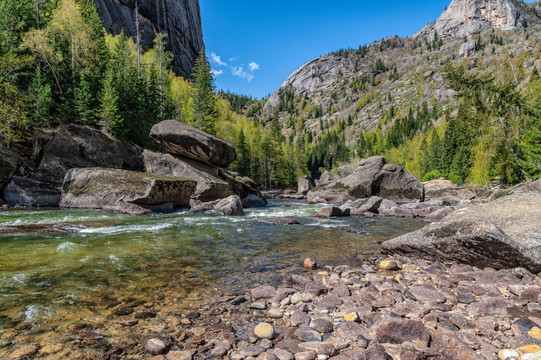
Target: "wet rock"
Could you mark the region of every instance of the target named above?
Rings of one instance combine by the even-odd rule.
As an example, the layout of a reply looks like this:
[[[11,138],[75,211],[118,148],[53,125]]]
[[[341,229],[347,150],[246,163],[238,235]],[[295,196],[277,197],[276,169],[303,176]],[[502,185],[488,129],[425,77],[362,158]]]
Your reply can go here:
[[[268,299],[272,298],[277,295],[276,294],[276,290],[274,287],[270,286],[266,285],[268,286],[260,286],[253,289],[252,288],[251,295],[252,299],[256,300],[261,299]]]
[[[380,343],[401,344],[405,342],[411,342],[418,345],[426,347],[428,346],[430,340],[430,336],[422,321],[411,320],[393,319],[380,323],[376,330],[376,335],[377,339]]]
[[[308,327],[301,327],[295,331],[294,335],[301,340],[306,342],[317,341],[322,341],[322,337],[320,333],[313,329]]]
[[[122,170],[100,169],[72,169],[65,175],[62,198],[60,206],[68,208],[87,208],[98,209],[121,201],[137,205],[141,207],[157,205],[171,202],[176,207],[181,207],[189,204],[190,198],[196,187],[196,183],[191,180],[139,173]]]
[[[260,323],[255,327],[254,332],[257,337],[261,339],[271,339],[273,338],[275,333],[272,325],[265,323]]]
[[[152,338],[147,340],[144,344],[144,349],[151,355],[157,355],[162,354],[166,351],[167,347],[165,343],[165,342],[160,339],[154,338]]]
[[[280,218],[272,218],[265,221],[272,224],[283,225],[298,225],[302,224],[298,221],[293,219],[284,218],[278,217]]]
[[[211,165],[221,168],[227,168],[236,158],[236,153],[234,147],[226,141],[219,139],[200,130],[180,122],[173,120],[167,120],[153,126],[150,133],[151,140],[158,146],[169,153],[182,156]]]
[[[36,353],[39,349],[38,347],[34,345],[30,345],[16,350],[9,355],[9,360],[21,360],[29,357]]]
[[[308,258],[304,260],[303,266],[304,268],[309,270],[313,270],[317,269],[317,264],[313,259],[309,258]]]
[[[350,211],[349,209],[341,210],[340,208],[336,207],[326,207],[322,209],[313,217],[320,218],[341,217],[345,217],[350,216]]]
[[[244,216],[244,210],[240,196],[234,195],[227,198],[210,202],[202,203],[192,202],[192,207],[190,210],[191,213],[202,213],[208,211],[214,211],[222,214],[228,216]]]
[[[243,207],[246,208],[256,208],[265,207],[266,205],[265,201],[258,196],[251,194],[242,200]]]

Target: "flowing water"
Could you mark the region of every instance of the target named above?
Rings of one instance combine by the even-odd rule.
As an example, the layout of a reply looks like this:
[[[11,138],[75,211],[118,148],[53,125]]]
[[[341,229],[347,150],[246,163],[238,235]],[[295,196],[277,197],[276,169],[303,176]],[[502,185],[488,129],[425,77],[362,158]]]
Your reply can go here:
[[[3,333],[14,344],[21,335],[35,340],[48,333],[61,332],[70,324],[82,322],[91,323],[108,322],[115,306],[129,300],[156,301],[171,297],[174,304],[207,301],[223,295],[243,294],[255,283],[267,283],[275,277],[300,269],[304,257],[312,257],[320,264],[355,263],[359,257],[379,252],[379,242],[420,228],[423,224],[416,220],[355,217],[327,219],[316,219],[312,217],[321,207],[308,205],[301,201],[277,201],[262,209],[248,209],[245,217],[227,217],[215,215],[194,215],[183,212],[145,217],[116,215],[97,211],[63,210],[22,211],[16,210],[0,212],[0,341]],[[267,222],[274,217],[286,217],[298,220],[302,225],[278,225]]]

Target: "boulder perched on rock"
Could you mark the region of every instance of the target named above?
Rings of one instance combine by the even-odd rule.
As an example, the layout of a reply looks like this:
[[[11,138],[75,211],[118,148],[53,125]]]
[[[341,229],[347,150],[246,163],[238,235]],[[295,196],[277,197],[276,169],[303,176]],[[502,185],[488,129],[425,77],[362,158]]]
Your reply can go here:
[[[234,147],[226,141],[217,138],[200,130],[175,120],[166,120],[153,126],[150,133],[151,140],[158,146],[169,153],[182,156],[211,165],[221,168],[227,168],[236,158],[236,153]]]
[[[226,170],[220,169],[219,173],[220,177],[229,183],[232,187],[233,193],[237,195],[242,199],[246,198],[250,195],[254,195],[263,198],[262,194],[253,180],[247,177],[243,177],[230,172]]]
[[[313,187],[310,178],[307,176],[303,176],[298,178],[298,188],[297,192],[300,194],[306,195]]]
[[[59,206],[70,208],[87,208],[100,209],[107,207],[112,210],[117,206],[122,207],[122,203],[134,204],[144,208],[170,203],[176,208],[182,207],[189,204],[190,198],[196,189],[196,182],[192,180],[161,175],[154,175],[123,170],[89,168],[87,169],[72,169],[66,175],[63,186],[62,199]]]
[[[148,173],[165,175],[169,176],[187,178],[197,181],[197,189],[191,198],[203,202],[207,202],[225,198],[234,194],[231,184],[218,176],[219,171],[217,168],[185,158],[168,154],[162,154],[153,152],[148,150],[143,150],[143,156],[145,167]]]
[[[238,195],[233,195],[229,197],[224,199],[203,203],[198,203],[192,202],[192,206],[190,212],[195,214],[202,213],[208,211],[212,211],[220,213],[224,215],[231,216],[244,216],[244,210],[241,199]]]
[[[73,168],[94,168],[96,167],[142,171],[144,167],[140,149],[134,146],[110,137],[99,131],[82,125],[70,124],[62,127],[46,145],[43,150],[43,155],[38,165],[38,169],[48,172],[57,177],[59,182],[62,182],[66,173]]]
[[[342,189],[348,192],[350,196],[358,198],[366,198],[372,196],[377,196],[397,202],[403,202],[424,201],[424,191],[423,184],[413,175],[407,172],[400,166],[386,162],[385,158],[379,156],[375,156],[361,161],[358,167],[354,170],[352,174],[339,180],[332,182],[324,187],[327,189]]]
[[[13,204],[25,206],[58,206],[61,199],[61,193],[58,188],[48,183],[44,183],[33,179],[16,176],[14,176],[4,189],[3,196],[5,200],[8,204]]]
[[[536,183],[541,184],[540,179],[534,183],[516,190],[509,195],[492,202],[454,211],[438,223],[433,223],[420,230],[383,243],[382,248],[385,253],[397,254],[421,257],[436,260],[462,262],[480,267],[487,266],[494,268],[504,268],[523,267],[533,272],[541,272],[541,213],[538,208],[541,201],[541,192],[536,190]]]

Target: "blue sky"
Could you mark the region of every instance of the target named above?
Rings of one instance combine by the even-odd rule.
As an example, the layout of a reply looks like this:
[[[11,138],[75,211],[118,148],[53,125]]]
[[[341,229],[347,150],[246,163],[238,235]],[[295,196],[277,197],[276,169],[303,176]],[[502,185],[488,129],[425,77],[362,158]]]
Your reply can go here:
[[[391,35],[408,36],[419,30],[427,23],[434,22],[451,0],[413,0],[409,1],[388,0],[384,1],[346,0],[325,1],[319,0],[200,0],[205,47],[215,73],[216,85],[218,89],[261,98],[277,90],[286,78],[294,71],[305,63],[317,57],[342,48],[357,47]]]

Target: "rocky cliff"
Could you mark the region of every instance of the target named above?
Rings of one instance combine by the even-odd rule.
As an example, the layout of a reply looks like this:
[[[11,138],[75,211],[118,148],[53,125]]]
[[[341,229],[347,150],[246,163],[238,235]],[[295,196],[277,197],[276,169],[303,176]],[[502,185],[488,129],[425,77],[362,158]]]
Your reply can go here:
[[[476,32],[488,30],[492,28],[502,30],[511,30],[521,26],[519,20],[522,15],[511,1],[505,0],[453,0],[450,4],[438,19],[435,24],[430,24],[416,35],[433,35],[437,32],[438,35],[444,38],[462,38],[470,35]]]
[[[199,4],[198,0],[94,0],[104,27],[109,33],[118,34],[123,30],[130,37],[136,38],[136,5],[138,5],[139,25],[142,46],[145,50],[153,47],[153,40],[156,34],[161,33],[167,34],[167,41],[169,49],[173,54],[173,68],[176,74],[186,77],[190,75],[197,56],[204,44],[203,39]]]

